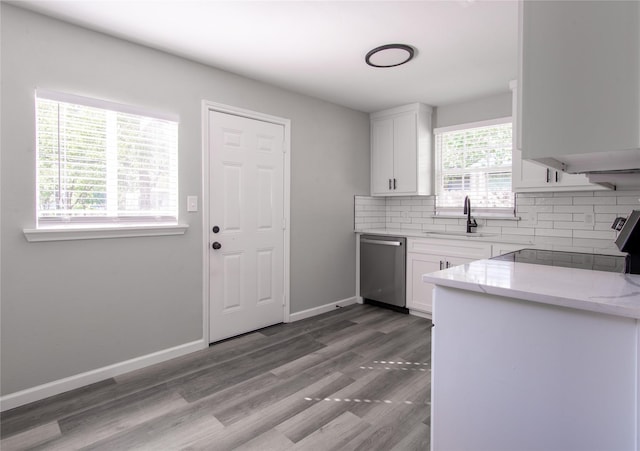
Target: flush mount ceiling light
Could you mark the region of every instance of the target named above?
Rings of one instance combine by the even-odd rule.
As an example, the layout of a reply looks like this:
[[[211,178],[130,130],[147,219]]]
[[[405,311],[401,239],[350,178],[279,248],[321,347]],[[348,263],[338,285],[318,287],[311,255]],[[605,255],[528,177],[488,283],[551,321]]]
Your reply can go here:
[[[373,67],[384,68],[399,66],[408,62],[414,57],[414,50],[411,46],[403,44],[387,44],[373,49],[367,53],[365,60],[367,64]]]

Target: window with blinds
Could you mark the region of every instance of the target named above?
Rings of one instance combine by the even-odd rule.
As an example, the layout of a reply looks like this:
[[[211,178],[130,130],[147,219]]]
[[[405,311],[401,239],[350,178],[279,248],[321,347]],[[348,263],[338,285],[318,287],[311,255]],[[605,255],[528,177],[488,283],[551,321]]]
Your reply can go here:
[[[39,226],[67,223],[84,223],[143,222],[176,223],[178,216],[178,196],[177,155],[178,126],[177,117],[148,112],[134,107],[60,93],[37,91],[36,96],[37,166],[37,217]]]
[[[462,214],[465,195],[470,197],[474,214],[514,215],[514,195],[512,191],[512,127],[511,118],[503,118],[497,120],[487,121],[450,127],[438,128],[434,130],[436,145],[436,213],[441,214]]]

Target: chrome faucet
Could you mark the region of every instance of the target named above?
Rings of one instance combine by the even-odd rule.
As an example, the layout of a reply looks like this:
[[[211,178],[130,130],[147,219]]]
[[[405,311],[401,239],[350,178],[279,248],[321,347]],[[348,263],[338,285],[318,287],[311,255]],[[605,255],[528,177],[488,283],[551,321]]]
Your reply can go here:
[[[463,214],[467,215],[466,229],[466,233],[472,233],[472,228],[476,228],[479,226],[478,225],[475,219],[471,217],[471,203],[469,197],[470,196],[465,196]]]

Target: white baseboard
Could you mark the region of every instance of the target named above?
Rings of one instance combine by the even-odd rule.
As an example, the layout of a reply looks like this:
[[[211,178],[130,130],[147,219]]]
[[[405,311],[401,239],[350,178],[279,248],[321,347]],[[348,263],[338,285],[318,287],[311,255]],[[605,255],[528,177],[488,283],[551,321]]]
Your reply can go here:
[[[410,309],[409,312],[412,315],[428,319],[432,319],[432,314]]]
[[[343,307],[357,303],[357,297],[354,296],[349,298],[327,304],[298,312],[291,314],[289,318],[289,322],[293,322],[311,317],[324,313],[331,311],[338,307]]]
[[[47,383],[0,397],[0,411],[4,411],[87,385],[145,367],[206,348],[209,344],[204,340],[199,340],[187,343],[121,362]]]

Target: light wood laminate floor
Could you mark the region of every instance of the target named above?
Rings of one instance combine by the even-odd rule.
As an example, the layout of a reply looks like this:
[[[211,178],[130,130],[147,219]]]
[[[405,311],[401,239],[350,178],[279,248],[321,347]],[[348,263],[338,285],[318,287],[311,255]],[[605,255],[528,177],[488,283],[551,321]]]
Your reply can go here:
[[[133,449],[166,450],[182,449],[197,450],[427,450],[430,437],[430,321],[369,305],[354,305],[294,323],[277,325],[212,345],[207,349],[1,413],[1,449],[73,450],[77,449],[126,450]]]

